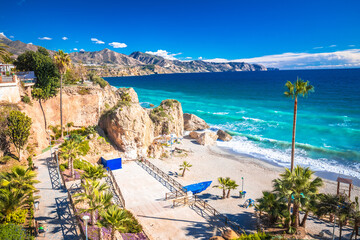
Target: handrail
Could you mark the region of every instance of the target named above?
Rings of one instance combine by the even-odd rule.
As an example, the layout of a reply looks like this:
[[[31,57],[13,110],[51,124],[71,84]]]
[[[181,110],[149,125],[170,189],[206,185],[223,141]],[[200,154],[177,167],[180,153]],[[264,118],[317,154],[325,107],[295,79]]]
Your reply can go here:
[[[108,171],[110,178],[111,181],[119,198],[123,208],[125,208],[125,201],[121,191],[117,183],[117,181],[116,181],[111,169],[108,167],[106,167],[107,172]]]
[[[138,161],[143,163],[153,170],[153,171],[166,180],[175,188],[177,188],[176,190],[166,194],[165,197],[168,200],[167,195],[176,194],[176,196],[177,196],[179,192],[179,197],[180,195],[182,196],[187,195],[187,191],[182,185],[172,178],[167,174],[153,164],[151,162],[144,158],[143,158]]]

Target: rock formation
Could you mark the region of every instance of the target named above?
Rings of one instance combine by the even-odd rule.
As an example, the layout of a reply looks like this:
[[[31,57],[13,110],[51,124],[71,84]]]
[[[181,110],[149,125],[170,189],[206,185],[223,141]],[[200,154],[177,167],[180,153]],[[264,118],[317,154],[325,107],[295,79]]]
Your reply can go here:
[[[209,127],[205,121],[197,116],[193,114],[184,113],[183,117],[184,119],[184,130],[188,131],[192,131],[203,130],[209,128]]]
[[[178,136],[182,136],[184,131],[183,114],[182,108],[180,103],[176,100],[169,99],[161,102],[161,103],[158,107],[151,110],[149,114],[151,119],[154,123],[155,127],[154,136],[174,134]]]
[[[207,145],[211,145],[215,144],[216,141],[218,137],[216,133],[214,132],[203,132],[205,133],[201,133],[199,137],[196,139],[198,143],[205,146]]]
[[[232,136],[226,132],[222,130],[218,130],[217,132],[218,138],[219,139],[223,141],[230,141],[232,138]]]
[[[190,132],[189,136],[193,139],[197,139],[200,135],[202,133],[200,133],[193,131],[194,132]]]

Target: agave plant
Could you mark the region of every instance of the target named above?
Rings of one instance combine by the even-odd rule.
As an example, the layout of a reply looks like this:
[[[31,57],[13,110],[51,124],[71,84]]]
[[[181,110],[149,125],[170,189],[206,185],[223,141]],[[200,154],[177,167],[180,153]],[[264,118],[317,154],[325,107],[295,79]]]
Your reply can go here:
[[[131,221],[131,219],[127,217],[125,210],[120,208],[116,205],[112,205],[105,210],[107,211],[103,211],[101,214],[102,219],[98,222],[100,222],[98,226],[110,227],[111,229],[111,240],[115,240],[115,235],[116,231],[124,231],[125,229],[124,224],[127,222]]]
[[[101,179],[106,176],[106,169],[105,169],[100,165],[95,166],[90,164],[89,164],[85,170],[82,176],[83,179],[89,179],[94,180]]]

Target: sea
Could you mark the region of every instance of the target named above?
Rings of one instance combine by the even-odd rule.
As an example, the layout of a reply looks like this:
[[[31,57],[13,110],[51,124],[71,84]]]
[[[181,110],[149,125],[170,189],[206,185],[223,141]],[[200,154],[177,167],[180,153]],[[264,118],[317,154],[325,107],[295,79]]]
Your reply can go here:
[[[192,113],[204,119],[211,127],[213,131],[220,129],[230,132],[234,139],[229,142],[217,141],[218,146],[234,153],[249,155],[276,165],[286,167],[290,166],[294,100],[284,96],[285,84],[288,80],[293,82],[299,77],[314,86],[315,90],[306,97],[299,96],[296,133],[295,163],[312,169],[317,172],[333,177],[340,176],[348,176],[359,182],[360,178],[360,69],[332,69],[328,70],[288,70],[256,72],[195,73],[168,74],[128,77],[120,77],[104,78],[114,87],[133,87],[138,94],[142,107],[150,107],[150,104],[159,105],[164,99],[175,99],[181,102],[184,113]]]

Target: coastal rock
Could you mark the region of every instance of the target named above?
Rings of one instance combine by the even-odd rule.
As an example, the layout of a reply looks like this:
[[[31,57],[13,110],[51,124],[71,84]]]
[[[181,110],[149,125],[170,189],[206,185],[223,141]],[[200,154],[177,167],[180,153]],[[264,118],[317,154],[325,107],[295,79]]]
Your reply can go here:
[[[209,127],[205,121],[197,116],[193,114],[184,113],[183,117],[184,119],[184,130],[189,131],[203,130],[209,128]]]
[[[139,103],[138,96],[134,89],[132,88],[120,88],[115,92],[119,95],[120,99],[124,101],[128,101],[134,103]]]
[[[218,137],[218,135],[214,132],[203,132],[205,133],[201,133],[199,137],[196,139],[198,143],[205,146],[208,145],[213,145],[216,141]]]
[[[189,136],[193,139],[197,139],[200,135],[202,133],[200,133],[193,131],[194,132],[190,132]]]
[[[232,136],[226,132],[222,130],[218,130],[217,132],[218,138],[219,139],[223,141],[230,141],[232,138]]]
[[[162,145],[162,144],[156,141],[154,141],[148,148],[147,153],[148,157],[150,157],[160,159],[164,152],[166,151]]]
[[[176,100],[169,99],[161,102],[161,103],[158,107],[151,110],[149,115],[154,124],[154,136],[173,134],[177,135],[179,137],[183,135],[184,128],[183,117],[183,113],[181,103]]]
[[[236,232],[230,229],[228,229],[224,231],[222,235],[222,237],[226,239],[227,240],[231,240],[239,238],[239,235],[235,233]]]
[[[116,109],[110,110],[108,113],[104,114],[99,123],[100,127],[104,130],[108,137],[123,151],[127,153],[129,157],[134,157],[146,151],[148,147],[152,142],[154,135],[154,127],[153,123],[150,118],[146,112],[139,104],[133,103],[123,102],[119,102]]]
[[[223,237],[219,236],[214,236],[209,239],[211,240],[225,240]]]

